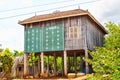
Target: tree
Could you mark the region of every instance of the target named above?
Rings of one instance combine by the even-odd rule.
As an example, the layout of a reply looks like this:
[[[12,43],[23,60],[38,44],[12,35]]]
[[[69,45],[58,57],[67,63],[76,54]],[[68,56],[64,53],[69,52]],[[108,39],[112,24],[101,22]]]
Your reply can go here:
[[[33,76],[35,76],[35,73],[34,75],[35,71],[35,64],[38,59],[35,55],[35,53],[30,53],[29,62],[29,66],[32,67]]]
[[[22,56],[24,53],[25,52],[21,51],[14,50],[13,55],[14,57],[18,56]]]
[[[120,23],[117,24],[119,25],[117,25],[113,23],[109,22],[110,23],[106,24],[106,26],[108,29],[108,34],[105,38],[105,42],[104,46],[107,48],[120,48]]]
[[[106,26],[108,31],[108,35],[106,36],[105,37],[105,43],[103,47],[99,47],[95,48],[95,51],[91,52],[90,53],[91,57],[92,55],[92,59],[87,59],[86,61],[90,63],[91,64],[92,64],[93,69],[95,73],[92,74],[88,76],[88,80],[120,80],[120,26],[119,22],[118,25],[115,24],[111,22],[107,23]]]
[[[10,79],[11,70],[13,65],[13,55],[7,47],[6,49],[1,52],[0,55],[0,63],[3,65],[1,65],[3,73],[3,77],[8,77],[6,78]]]
[[[35,56],[35,53],[30,53],[29,62],[29,66],[30,66],[34,65],[38,58]]]

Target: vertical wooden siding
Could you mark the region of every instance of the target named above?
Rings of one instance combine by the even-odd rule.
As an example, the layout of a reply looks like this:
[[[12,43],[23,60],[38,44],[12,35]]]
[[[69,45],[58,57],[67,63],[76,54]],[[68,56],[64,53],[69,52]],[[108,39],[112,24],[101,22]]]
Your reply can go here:
[[[83,22],[84,17],[70,17],[72,18],[68,18],[63,20],[64,22],[65,38],[65,49],[68,50],[75,50],[84,49],[84,41],[83,43],[84,39],[84,34],[83,33],[85,29],[83,26],[84,25]],[[78,26],[78,33],[79,31],[78,35],[79,35],[78,39],[70,39],[69,36],[69,27],[76,27],[74,26]]]
[[[64,28],[64,38],[65,36],[64,40],[65,38],[64,42],[65,50],[75,50],[84,49],[85,40],[84,39],[86,35],[87,39],[87,45],[88,49],[93,50],[93,46],[101,46],[103,43],[103,38],[104,34],[101,30],[96,27],[99,27],[85,16],[79,16],[77,17],[72,17],[61,19],[51,20],[42,22],[32,23],[32,27],[41,27],[53,25],[60,24],[62,24]],[[70,39],[69,36],[69,27],[76,27],[74,26],[78,26],[78,33],[79,31],[78,35],[79,35],[78,39]],[[25,28],[25,30],[29,28],[30,28],[31,24],[27,24]]]
[[[93,47],[98,46],[102,46],[104,41],[104,36],[105,34],[101,31],[103,30],[99,29],[99,26],[93,22],[87,17],[86,16],[86,20],[87,32],[87,43],[88,49],[93,50]]]

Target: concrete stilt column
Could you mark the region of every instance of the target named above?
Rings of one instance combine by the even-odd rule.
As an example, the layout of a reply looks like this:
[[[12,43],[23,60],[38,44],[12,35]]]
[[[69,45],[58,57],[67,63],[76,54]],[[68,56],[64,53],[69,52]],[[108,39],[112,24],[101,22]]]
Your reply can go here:
[[[56,67],[57,67],[56,64],[56,54],[54,52],[54,75],[55,77],[57,73],[56,70],[57,72]]]
[[[68,52],[64,51],[64,75],[67,76],[67,53]]]
[[[41,52],[41,77],[44,78],[44,54],[45,53]]]
[[[40,55],[38,55],[38,77],[40,77]]]

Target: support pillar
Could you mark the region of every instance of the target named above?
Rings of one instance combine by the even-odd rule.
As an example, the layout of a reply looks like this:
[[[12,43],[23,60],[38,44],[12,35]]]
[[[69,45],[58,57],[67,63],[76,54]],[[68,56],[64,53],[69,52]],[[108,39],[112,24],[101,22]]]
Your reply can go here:
[[[70,56],[68,56],[68,73],[70,70]]]
[[[28,58],[26,52],[24,55],[24,76],[25,78],[28,74],[28,69],[29,71],[28,67],[28,63],[27,58]]]
[[[85,65],[83,59],[83,55],[80,55],[80,72],[84,72],[84,69]]]
[[[86,66],[86,74],[90,73],[89,72],[89,67],[88,62],[85,62]],[[85,57],[88,58],[88,53],[86,48],[85,51]]]
[[[68,52],[64,51],[64,75],[67,76],[67,53]]]
[[[62,65],[61,63],[62,67],[62,76],[64,76],[64,55],[62,55]]]
[[[40,77],[40,55],[38,55],[38,77]]]
[[[45,53],[41,52],[41,77],[44,78],[44,54]]]
[[[87,49],[88,51],[87,47],[88,49],[87,42],[87,35],[84,35],[84,46],[85,54],[85,58],[88,59],[88,54]],[[89,72],[89,67],[88,62],[85,62],[86,66],[86,74],[90,73]],[[87,27],[89,26],[86,26],[84,32],[84,34],[87,34]]]
[[[33,67],[33,75],[35,78],[36,71],[36,67],[34,62]]]
[[[75,56],[71,57],[72,63],[72,72],[74,69],[74,57]]]
[[[77,61],[76,56],[76,52],[74,52],[74,66],[75,74],[77,74],[77,64],[76,59]],[[76,75],[76,77],[77,77],[77,76]]]
[[[56,70],[57,72],[56,67],[57,67],[56,64],[56,54],[54,52],[54,75],[55,77],[57,73]]]
[[[47,61],[48,59],[47,64],[47,77],[49,77],[49,55],[48,57]]]

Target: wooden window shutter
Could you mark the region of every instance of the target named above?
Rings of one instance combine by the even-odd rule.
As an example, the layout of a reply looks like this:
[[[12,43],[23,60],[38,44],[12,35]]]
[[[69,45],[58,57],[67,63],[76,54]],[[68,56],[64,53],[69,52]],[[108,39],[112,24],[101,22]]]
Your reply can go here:
[[[69,38],[72,39],[73,39],[74,35],[73,37],[73,30],[74,32],[73,28],[74,29],[73,27],[69,27]]]
[[[74,29],[74,39],[78,39],[78,26],[75,26]]]
[[[69,27],[69,38],[72,39],[78,39],[78,26],[74,26],[76,27]]]

